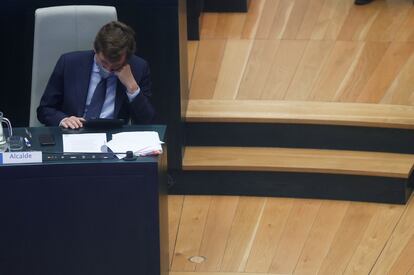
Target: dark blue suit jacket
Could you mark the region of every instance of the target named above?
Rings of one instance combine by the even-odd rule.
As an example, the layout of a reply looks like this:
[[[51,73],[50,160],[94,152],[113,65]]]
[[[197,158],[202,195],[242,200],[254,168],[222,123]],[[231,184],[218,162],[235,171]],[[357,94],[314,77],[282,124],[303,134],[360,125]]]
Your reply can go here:
[[[48,126],[58,126],[62,119],[69,116],[73,116],[82,117],[84,113],[93,63],[94,55],[94,51],[78,51],[64,54],[60,57],[50,78],[37,110],[37,116],[40,122]],[[145,124],[153,122],[155,111],[148,99],[151,94],[151,84],[149,67],[146,61],[134,55],[128,61],[131,67],[131,70],[140,88],[140,93],[130,103],[126,94],[126,88],[118,79],[115,100],[114,118],[132,119],[132,123],[139,124]]]

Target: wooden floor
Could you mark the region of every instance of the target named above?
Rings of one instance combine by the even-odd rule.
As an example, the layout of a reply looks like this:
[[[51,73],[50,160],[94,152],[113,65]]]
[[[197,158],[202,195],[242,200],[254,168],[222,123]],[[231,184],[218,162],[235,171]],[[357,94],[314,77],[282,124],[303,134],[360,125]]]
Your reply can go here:
[[[202,18],[201,41],[189,43],[190,99],[326,101],[414,105],[414,8],[412,0],[376,0],[368,6],[353,6],[353,0],[251,0],[248,14],[229,14],[205,13]],[[355,202],[276,198],[209,196],[169,196],[169,222],[171,275],[312,274],[414,274],[414,198],[405,206]],[[200,263],[190,262],[191,256],[201,256],[194,261],[205,260]]]
[[[352,0],[252,0],[248,14],[204,13],[201,24],[201,40],[189,43],[190,98],[195,99],[247,99],[356,102],[410,105],[414,105],[413,86],[414,72],[414,8],[412,0],[376,0],[367,6],[354,6]]]
[[[226,196],[169,196],[169,220],[171,275],[195,275],[258,274],[414,274],[414,201],[412,197],[407,205],[395,205],[338,201],[279,198],[269,198]],[[192,263],[189,259],[193,256],[205,257],[205,261],[201,263]]]

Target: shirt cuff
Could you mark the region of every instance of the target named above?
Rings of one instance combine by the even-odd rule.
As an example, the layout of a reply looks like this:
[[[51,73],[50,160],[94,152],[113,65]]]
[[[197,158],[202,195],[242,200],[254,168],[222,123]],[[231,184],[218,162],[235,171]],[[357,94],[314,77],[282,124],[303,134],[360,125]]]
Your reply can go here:
[[[130,92],[126,91],[127,97],[128,95],[129,102],[132,102],[135,97],[140,93],[140,88],[137,89],[137,90],[132,93],[128,93]]]

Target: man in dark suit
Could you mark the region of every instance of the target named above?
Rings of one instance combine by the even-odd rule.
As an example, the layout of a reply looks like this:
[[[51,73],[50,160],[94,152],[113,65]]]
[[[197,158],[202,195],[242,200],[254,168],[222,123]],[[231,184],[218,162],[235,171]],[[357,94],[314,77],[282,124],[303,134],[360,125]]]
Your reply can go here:
[[[40,122],[48,126],[60,126],[74,129],[82,127],[84,122],[89,119],[102,118],[121,118],[126,120],[131,119],[133,123],[145,124],[153,121],[155,112],[149,100],[151,93],[151,84],[149,68],[147,62],[141,58],[134,55],[136,46],[135,41],[135,33],[130,27],[120,22],[114,21],[103,26],[98,33],[94,42],[94,51],[80,51],[63,54],[59,59],[50,78],[37,110],[37,116]]]

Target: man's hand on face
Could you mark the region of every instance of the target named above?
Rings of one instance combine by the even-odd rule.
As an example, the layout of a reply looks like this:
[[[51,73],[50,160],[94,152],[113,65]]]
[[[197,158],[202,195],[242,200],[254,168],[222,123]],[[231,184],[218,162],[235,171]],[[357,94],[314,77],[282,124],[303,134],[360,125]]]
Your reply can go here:
[[[121,82],[127,89],[129,93],[132,93],[136,91],[139,87],[133,75],[129,64],[127,64],[117,71],[115,71],[116,76],[118,77]]]
[[[63,128],[68,128],[75,129],[82,128],[83,126],[83,122],[85,122],[85,119],[81,117],[80,117],[70,116],[72,117],[67,117],[62,120],[60,124],[60,126],[65,127]]]

